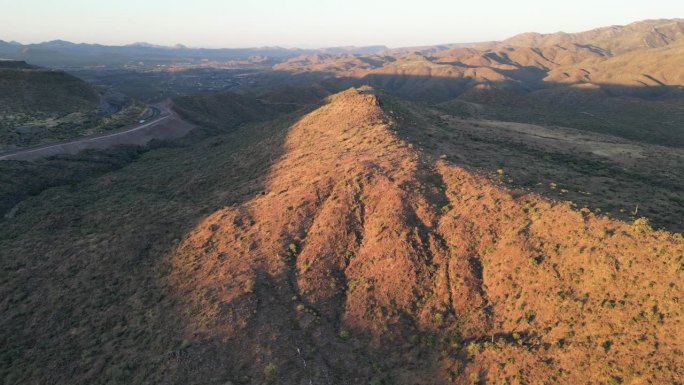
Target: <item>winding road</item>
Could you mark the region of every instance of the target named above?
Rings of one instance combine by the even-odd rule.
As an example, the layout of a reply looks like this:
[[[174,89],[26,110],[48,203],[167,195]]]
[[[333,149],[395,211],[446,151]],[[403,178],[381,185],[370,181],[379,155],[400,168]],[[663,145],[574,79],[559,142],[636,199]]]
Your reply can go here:
[[[104,149],[119,145],[144,145],[154,139],[163,140],[179,138],[189,133],[189,132],[196,127],[182,119],[173,111],[170,100],[150,106],[154,113],[150,121],[126,127],[113,132],[101,133],[57,143],[47,144],[36,147],[0,153],[0,160],[18,160],[29,161],[62,154],[76,154],[87,149]]]

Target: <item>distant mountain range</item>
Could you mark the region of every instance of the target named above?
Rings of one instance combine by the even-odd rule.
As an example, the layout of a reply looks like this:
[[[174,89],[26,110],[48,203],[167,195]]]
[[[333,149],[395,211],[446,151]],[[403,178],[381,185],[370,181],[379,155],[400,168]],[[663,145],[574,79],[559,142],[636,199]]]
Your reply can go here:
[[[118,66],[133,62],[145,61],[149,64],[163,64],[201,60],[226,60],[245,59],[256,56],[265,57],[276,61],[304,54],[324,53],[329,54],[374,54],[388,49],[384,46],[350,47],[336,47],[320,49],[305,49],[274,47],[214,49],[204,48],[190,48],[179,44],[171,47],[154,45],[147,43],[137,43],[120,46],[111,46],[96,44],[78,44],[61,40],[57,40],[35,44],[22,44],[15,42],[8,42],[0,40],[0,59],[23,60],[33,64],[49,67],[74,67],[106,65],[111,66]]]
[[[270,63],[274,64],[303,55],[326,55],[330,56],[345,55],[380,55],[386,57],[399,58],[409,55],[450,55],[445,53],[456,50],[471,49],[494,52],[514,48],[533,48],[539,55],[554,54],[559,50],[574,52],[573,62],[593,56],[609,57],[637,50],[668,47],[684,42],[684,19],[662,19],[640,21],[624,26],[609,26],[578,33],[561,32],[549,34],[523,33],[501,41],[474,43],[463,43],[389,49],[382,45],[359,47],[351,46],[309,49],[273,47],[237,48],[190,48],[183,45],[163,46],[142,42],[119,46],[112,46],[96,44],[74,43],[62,40],[56,40],[34,44],[23,44],[13,41],[8,42],[0,40],[0,59],[24,60],[32,64],[50,67],[119,66],[135,62],[143,62],[148,65],[182,63],[205,60],[236,60],[254,57],[266,58]],[[546,57],[532,58],[540,63],[548,62]]]
[[[684,19],[660,19],[656,20],[646,20],[637,22],[624,26],[609,26],[578,33],[567,33],[561,32],[550,34],[524,33],[502,41],[502,45],[515,46],[546,47],[569,44],[582,45],[588,45],[600,48],[612,54],[617,54],[638,49],[664,47],[684,40]]]
[[[368,85],[410,100],[446,105],[467,110],[467,114],[487,112],[494,118],[501,120],[556,124],[595,130],[629,138],[671,145],[684,145],[684,132],[677,119],[662,118],[682,115],[684,101],[684,19],[667,20],[647,20],[623,26],[612,26],[579,33],[523,34],[498,42],[395,49],[371,55],[337,54],[309,54],[287,59],[273,66],[274,72],[262,74],[264,89],[273,88],[275,82],[281,82],[290,87],[294,85],[309,85],[314,82],[333,93],[352,86]],[[568,115],[559,120],[559,113]]]
[[[684,55],[684,19],[640,21],[626,26],[613,26],[572,34],[562,32],[551,34],[526,33],[498,42],[447,45],[389,50],[373,55],[335,54],[309,54],[287,59],[275,65],[274,70],[300,74],[313,73],[335,78],[361,79],[362,83],[391,91],[412,99],[427,99],[433,101],[444,101],[458,97],[472,90],[506,89],[525,93],[559,86],[603,87],[603,91],[614,94],[660,94],[680,90],[684,84],[684,73],[681,66]]]

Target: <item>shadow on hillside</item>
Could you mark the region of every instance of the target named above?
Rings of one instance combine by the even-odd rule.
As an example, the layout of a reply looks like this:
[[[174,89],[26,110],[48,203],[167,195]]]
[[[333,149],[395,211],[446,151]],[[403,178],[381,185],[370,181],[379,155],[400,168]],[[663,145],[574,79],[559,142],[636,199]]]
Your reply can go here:
[[[123,169],[77,185],[49,190],[35,200],[2,229],[3,271],[9,272],[2,285],[3,311],[0,319],[3,375],[8,382],[39,383],[257,383],[268,374],[269,357],[281,357],[280,373],[298,373],[289,383],[315,378],[324,383],[360,383],[416,357],[432,357],[434,348],[398,346],[393,350],[369,348],[363,341],[343,338],[337,330],[339,325],[310,313],[307,323],[322,322],[317,335],[308,335],[292,314],[292,296],[287,277],[256,268],[255,279],[241,301],[222,309],[238,315],[233,322],[252,322],[260,327],[241,337],[207,334],[208,324],[188,325],[188,319],[206,320],[203,307],[183,308],[166,281],[173,267],[166,258],[176,252],[180,240],[193,232],[207,217],[226,207],[237,207],[264,193],[270,171],[284,151],[283,144],[290,127],[310,110],[303,110],[272,123],[248,125],[229,133],[205,138],[190,138],[173,148],[154,149]],[[594,207],[619,203],[619,207],[640,206],[639,214],[670,215],[681,212],[681,197],[682,163],[660,163],[666,151],[630,165],[618,164],[574,150],[569,153],[541,144],[526,146],[520,135],[502,136],[497,128],[482,129],[481,116],[462,116],[445,106],[406,103],[391,96],[380,100],[399,122],[398,134],[433,160],[444,157],[450,162],[497,175],[512,186],[529,188],[553,199],[570,199]],[[402,95],[404,86],[420,79],[382,80],[391,86],[387,91]],[[363,79],[329,80],[333,87],[343,87]],[[429,376],[433,367],[408,367]],[[200,269],[201,253],[187,270]],[[677,230],[679,219],[661,224]],[[213,292],[204,292],[203,300],[218,306],[212,303]],[[657,171],[666,164],[675,177]],[[444,120],[443,114],[466,120]],[[303,350],[300,340],[315,348]],[[573,192],[560,195],[561,188]],[[423,335],[426,342],[435,336]]]
[[[486,106],[474,117],[473,112],[458,107],[453,113],[468,117],[570,127],[648,143],[674,147],[684,147],[684,87],[663,85],[639,86],[605,83],[596,85],[555,83],[543,80],[540,70],[534,67],[524,67],[513,70],[492,69],[513,80],[495,81],[465,77],[446,77],[372,73],[360,78],[346,77],[337,77],[327,72],[288,73],[276,71],[254,75],[250,82],[238,88],[239,92],[264,96],[283,86],[293,90],[299,89],[303,95],[307,87],[320,86],[332,94],[351,87],[367,85],[411,101],[439,105],[456,100]]]
[[[160,278],[161,285],[174,300],[174,309],[185,325],[182,335],[187,342],[174,355],[159,363],[160,381],[166,383],[262,383],[300,384],[304,383],[353,384],[392,380],[397,374],[392,372],[408,365],[406,378],[435,378],[438,365],[437,353],[429,341],[441,341],[442,336],[419,328],[416,314],[402,314],[407,331],[411,329],[426,344],[414,342],[404,347],[408,340],[387,340],[386,346],[372,340],[374,331],[354,322],[343,322],[345,302],[343,295],[321,300],[310,299],[298,280],[302,277],[297,255],[312,226],[313,218],[301,218],[321,207],[327,193],[321,191],[304,175],[289,175],[292,171],[284,168],[292,158],[305,159],[307,147],[292,150],[299,154],[286,159],[281,150],[273,151],[275,162],[268,162],[256,177],[261,181],[283,178],[294,185],[267,184],[266,188],[273,190],[248,194],[227,206],[210,207],[204,218],[191,222],[195,226],[182,236],[183,244],[168,250],[169,275]],[[338,283],[343,293],[353,283],[334,277],[339,271],[334,267],[324,284]],[[293,189],[294,202],[276,198],[273,206],[259,206],[265,200]],[[464,365],[467,359],[464,353],[454,347],[454,359]],[[285,246],[290,253],[290,259],[280,255],[283,251],[277,248],[271,249],[271,242]],[[297,177],[301,178],[301,186],[312,186],[307,190],[297,190]],[[431,198],[445,206],[443,193]],[[475,337],[463,341],[470,342],[485,338]],[[291,126],[282,131],[283,136],[290,132]],[[431,174],[420,178],[437,178]],[[430,173],[422,168],[417,173]],[[337,173],[342,170],[322,170]],[[349,122],[358,122],[352,116]]]
[[[471,168],[488,175],[494,180],[508,188],[532,191],[555,201],[573,201],[579,208],[586,207],[593,211],[623,220],[630,221],[642,216],[649,218],[655,226],[676,232],[684,232],[684,226],[679,218],[684,214],[684,169],[682,165],[684,153],[681,149],[625,141],[612,137],[555,127],[543,127],[532,125],[507,123],[452,116],[449,109],[423,107],[388,98],[387,108],[394,111],[399,125],[398,134],[435,159],[443,158],[454,164]]]
[[[5,276],[0,292],[3,299],[0,341],[3,347],[0,369],[8,383],[178,383],[172,375],[161,374],[157,369],[182,361],[186,346],[182,316],[176,313],[175,301],[161,282],[169,271],[163,257],[172,252],[178,243],[207,214],[226,206],[238,205],[263,191],[266,175],[274,160],[280,156],[287,127],[306,111],[279,118],[276,123],[247,125],[222,134],[197,133],[171,145],[153,149],[142,154],[132,163],[116,165],[117,170],[100,175],[101,169],[88,178],[52,188],[22,203],[11,219],[4,221],[0,235],[1,263]]]
[[[410,100],[429,102],[444,102],[459,96],[472,87],[478,85],[486,85],[501,88],[509,88],[520,91],[532,92],[547,89],[579,87],[577,92],[590,92],[594,89],[585,87],[592,84],[598,85],[601,89],[609,91],[608,96],[621,96],[660,100],[684,97],[684,86],[668,85],[647,74],[641,74],[644,79],[654,84],[647,84],[639,79],[634,79],[634,84],[630,85],[618,83],[600,82],[595,83],[574,81],[560,82],[545,80],[547,72],[537,67],[518,66],[514,69],[504,69],[492,67],[480,67],[454,63],[439,63],[450,64],[465,68],[486,68],[494,72],[505,76],[509,80],[493,80],[463,76],[416,75],[403,73],[390,73],[372,72],[359,77],[339,76],[335,72],[323,71],[292,72],[284,71],[271,71],[252,74],[249,81],[236,88],[243,91],[263,92],[275,87],[290,86],[304,86],[318,83],[329,87],[331,92],[337,92],[352,86],[370,85],[384,91],[391,92]],[[402,86],[409,84],[420,88],[412,90]]]

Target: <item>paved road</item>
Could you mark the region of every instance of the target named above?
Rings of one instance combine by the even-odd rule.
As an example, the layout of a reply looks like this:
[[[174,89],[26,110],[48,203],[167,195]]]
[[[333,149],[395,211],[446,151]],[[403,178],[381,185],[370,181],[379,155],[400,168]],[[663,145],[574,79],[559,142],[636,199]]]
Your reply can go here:
[[[37,147],[0,153],[0,160],[33,160],[61,154],[76,154],[87,149],[103,149],[118,145],[143,145],[154,139],[172,139],[184,136],[195,127],[183,120],[172,110],[170,102],[168,101],[151,106],[153,114],[145,123],[134,125],[120,129],[115,132],[97,134],[58,143],[43,145]]]

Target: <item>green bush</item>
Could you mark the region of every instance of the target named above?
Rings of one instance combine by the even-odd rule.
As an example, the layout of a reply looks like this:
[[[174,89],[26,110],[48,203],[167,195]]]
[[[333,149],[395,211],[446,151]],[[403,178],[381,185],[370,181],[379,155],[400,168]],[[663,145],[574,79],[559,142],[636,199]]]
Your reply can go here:
[[[274,383],[277,378],[278,372],[278,370],[275,364],[271,363],[269,363],[264,369],[264,378],[266,383]]]

